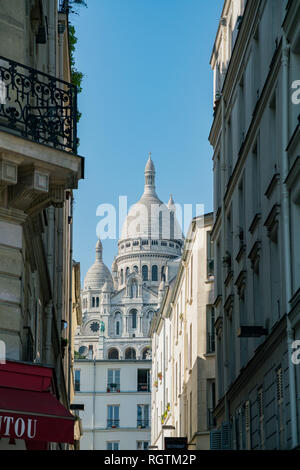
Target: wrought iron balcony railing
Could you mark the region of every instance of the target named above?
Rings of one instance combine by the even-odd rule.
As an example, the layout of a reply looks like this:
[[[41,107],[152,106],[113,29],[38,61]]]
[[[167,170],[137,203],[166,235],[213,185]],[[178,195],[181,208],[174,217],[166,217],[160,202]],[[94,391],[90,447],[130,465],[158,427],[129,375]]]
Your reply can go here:
[[[77,89],[74,85],[6,58],[0,56],[0,129],[4,130],[8,129],[13,133],[33,141],[76,154],[77,150]]]
[[[150,392],[150,384],[148,383],[140,383],[139,381],[138,386],[138,391],[141,392]]]
[[[118,419],[107,419],[107,428],[119,428],[119,426],[120,420]]]
[[[150,421],[147,419],[138,419],[137,422],[137,427],[141,429],[148,428],[149,428]]]

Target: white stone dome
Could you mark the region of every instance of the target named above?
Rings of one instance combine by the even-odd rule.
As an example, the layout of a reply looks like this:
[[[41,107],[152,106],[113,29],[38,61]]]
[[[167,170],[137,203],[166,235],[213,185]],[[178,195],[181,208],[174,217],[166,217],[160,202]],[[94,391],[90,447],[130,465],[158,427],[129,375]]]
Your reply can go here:
[[[122,228],[121,236],[121,240],[144,238],[153,240],[158,239],[171,240],[175,239],[179,240],[183,239],[181,229],[175,215],[175,208],[173,198],[171,207],[167,207],[158,197],[155,190],[155,167],[150,155],[145,168],[145,185],[144,192],[140,200],[130,208]]]
[[[84,290],[89,288],[94,289],[101,289],[106,283],[111,292],[113,289],[113,283],[112,276],[107,266],[103,263],[102,256],[103,249],[102,244],[99,239],[96,245],[96,258],[95,262],[89,269],[86,275],[84,282]]]

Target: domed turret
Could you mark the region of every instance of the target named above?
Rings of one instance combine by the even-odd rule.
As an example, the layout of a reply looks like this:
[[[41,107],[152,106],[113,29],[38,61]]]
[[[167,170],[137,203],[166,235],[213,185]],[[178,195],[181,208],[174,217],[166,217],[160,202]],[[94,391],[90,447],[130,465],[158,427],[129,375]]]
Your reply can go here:
[[[96,246],[96,258],[94,264],[90,268],[87,273],[84,282],[84,289],[102,289],[102,288],[106,282],[113,291],[113,282],[111,274],[108,268],[103,262],[102,257],[103,249],[102,244],[100,240],[98,240]]]
[[[174,215],[174,207],[168,208],[158,197],[155,190],[155,168],[150,153],[145,169],[145,183],[144,192],[140,200],[131,207],[122,228],[121,240],[125,240],[137,238],[143,238],[155,240],[161,239],[172,240],[177,239],[182,240],[182,232],[179,224]],[[174,204],[173,199],[170,201]]]

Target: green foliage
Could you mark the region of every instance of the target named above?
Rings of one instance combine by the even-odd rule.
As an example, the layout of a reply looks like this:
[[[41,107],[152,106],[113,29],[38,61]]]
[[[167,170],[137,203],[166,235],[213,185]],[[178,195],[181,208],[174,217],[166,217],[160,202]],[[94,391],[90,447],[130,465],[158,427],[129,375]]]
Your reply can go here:
[[[85,75],[77,69],[75,61],[75,50],[78,39],[76,36],[75,26],[69,23],[69,38],[70,56],[71,78],[71,83],[77,87],[78,94],[82,92],[82,82]],[[74,5],[87,7],[87,4],[85,0],[71,0],[68,2],[69,12],[76,13],[73,7]],[[78,123],[82,115],[78,110],[77,115],[77,121]]]
[[[85,359],[85,357],[81,355],[80,354],[78,351],[74,351],[74,358],[77,359]]]

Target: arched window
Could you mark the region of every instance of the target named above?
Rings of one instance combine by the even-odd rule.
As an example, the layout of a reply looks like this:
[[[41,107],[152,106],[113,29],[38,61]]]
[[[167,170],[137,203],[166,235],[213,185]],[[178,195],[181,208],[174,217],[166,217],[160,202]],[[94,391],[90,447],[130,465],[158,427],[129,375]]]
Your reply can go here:
[[[158,281],[158,269],[156,265],[152,266],[152,281]]]
[[[99,297],[97,297],[96,300],[96,307],[99,307]]]
[[[128,266],[126,269],[126,279],[127,279],[130,273],[130,269]]]
[[[121,268],[120,274],[120,278],[121,286],[123,284],[124,280],[123,268],[122,270]]]
[[[122,331],[122,314],[120,312],[116,312],[114,315],[114,333],[116,336],[120,336]]]
[[[95,306],[95,297],[92,297],[92,308],[96,307]]]
[[[145,359],[149,359],[150,353],[150,348],[145,348],[142,353],[142,359],[147,360]]]
[[[108,352],[108,359],[119,359],[119,353],[117,349],[115,348],[111,348]]]
[[[130,314],[131,320],[131,327],[132,329],[136,329],[137,327],[137,311],[138,310],[135,309],[131,310]]]
[[[174,238],[174,225],[175,227],[174,220],[174,213],[173,210],[170,214],[170,239],[173,240]]]
[[[133,280],[130,287],[130,297],[133,298],[137,298],[138,296],[138,285],[136,280]]]
[[[138,272],[138,266],[134,266],[133,269],[137,274]]]
[[[148,281],[148,266],[144,265],[142,268],[142,275],[143,281]]]
[[[126,349],[125,354],[125,359],[136,359],[136,353],[135,349],[131,348],[127,348],[129,349]]]

